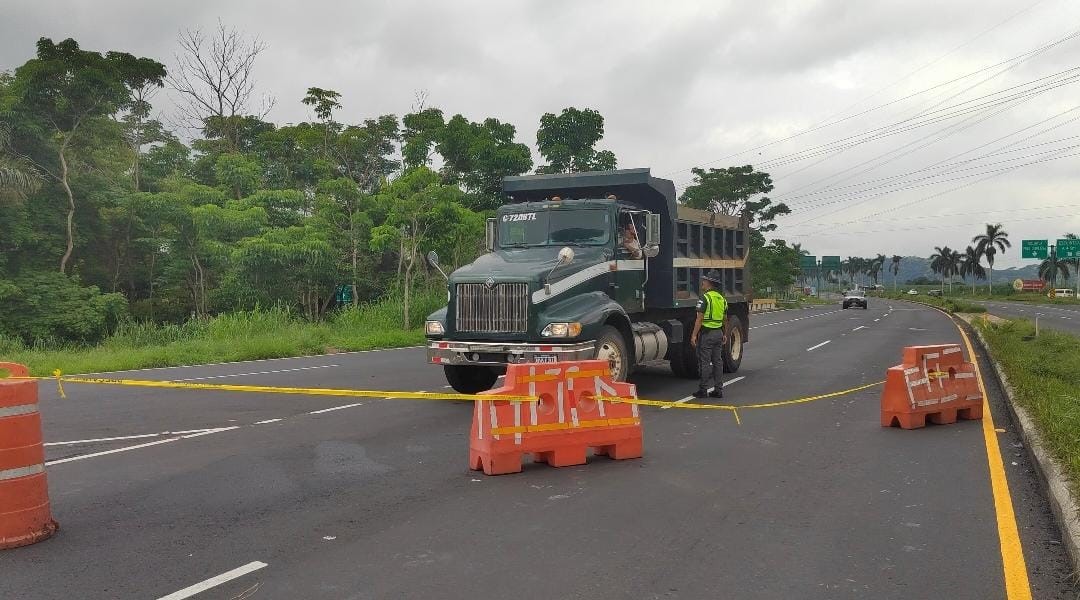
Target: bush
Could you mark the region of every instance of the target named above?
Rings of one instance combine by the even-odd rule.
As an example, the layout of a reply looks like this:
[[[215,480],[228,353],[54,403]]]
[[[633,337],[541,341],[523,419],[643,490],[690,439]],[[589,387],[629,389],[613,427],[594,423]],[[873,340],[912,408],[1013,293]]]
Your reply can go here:
[[[36,272],[11,280],[0,280],[0,302],[5,308],[0,314],[0,334],[17,338],[29,345],[54,342],[59,340],[86,343],[97,343],[113,331],[127,314],[127,300],[119,293],[101,293],[96,286],[80,286],[76,280],[59,272]]]

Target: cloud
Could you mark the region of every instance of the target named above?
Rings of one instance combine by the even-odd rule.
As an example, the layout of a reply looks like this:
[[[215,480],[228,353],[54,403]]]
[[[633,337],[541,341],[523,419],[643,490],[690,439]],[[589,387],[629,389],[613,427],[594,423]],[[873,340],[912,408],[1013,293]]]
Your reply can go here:
[[[778,158],[905,119],[937,103],[952,104],[1074,66],[1078,40],[1039,55],[997,76],[970,78],[778,144],[776,140],[908,95],[1027,51],[1065,33],[1080,17],[1080,7],[1064,0],[1022,5],[1004,0],[838,2],[834,0],[655,2],[643,0],[524,0],[520,2],[385,0],[351,4],[326,0],[270,4],[254,0],[145,3],[131,0],[6,1],[0,29],[0,70],[14,68],[32,56],[37,37],[76,38],[85,49],[126,51],[172,64],[179,30],[191,28],[211,29],[220,21],[268,43],[256,69],[259,90],[279,99],[270,119],[283,124],[312,118],[300,101],[309,85],[342,92],[341,120],[354,122],[380,114],[408,112],[418,90],[426,90],[429,104],[477,120],[490,116],[516,125],[518,140],[532,144],[540,115],[570,106],[595,108],[605,116],[607,134],[600,146],[615,151],[622,167],[648,166],[685,186],[690,166],[771,165],[779,197],[913,172],[985,144],[1076,105],[1075,85],[1047,93],[988,118],[921,148],[924,135],[938,135],[963,117],[881,139],[837,153],[784,164]],[[821,255],[924,254],[934,245],[962,246],[982,217],[1003,221],[1016,238],[1064,228],[1080,230],[1077,217],[1030,221],[1039,207],[1064,204],[1080,190],[1075,157],[1032,166],[928,200],[919,199],[948,189],[950,183],[825,205],[802,202],[776,233]],[[1027,145],[1080,134],[1072,123],[1023,143]],[[169,111],[168,93],[158,95],[158,109]],[[963,212],[931,222],[921,216]],[[905,143],[918,151],[896,156]],[[813,227],[794,226],[816,215]],[[909,203],[913,209],[882,212]],[[1003,265],[1020,263],[1006,255]]]

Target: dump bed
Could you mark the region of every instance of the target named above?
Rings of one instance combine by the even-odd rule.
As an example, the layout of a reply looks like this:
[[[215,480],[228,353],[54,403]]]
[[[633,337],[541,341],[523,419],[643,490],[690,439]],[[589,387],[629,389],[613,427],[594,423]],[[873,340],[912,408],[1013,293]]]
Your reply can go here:
[[[701,275],[712,269],[719,270],[723,276],[721,291],[730,303],[750,300],[750,289],[749,274],[746,268],[748,236],[748,227],[743,217],[723,215],[679,205],[677,211],[674,241],[675,245],[673,262],[676,300],[697,299]]]

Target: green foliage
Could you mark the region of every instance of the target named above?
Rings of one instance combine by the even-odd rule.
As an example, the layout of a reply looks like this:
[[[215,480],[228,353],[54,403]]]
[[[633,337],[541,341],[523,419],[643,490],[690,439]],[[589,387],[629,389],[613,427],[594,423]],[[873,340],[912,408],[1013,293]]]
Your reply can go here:
[[[1029,411],[1045,441],[1049,452],[1063,467],[1075,493],[1080,491],[1080,432],[1080,380],[1076,375],[1080,370],[1080,338],[1066,334],[1042,329],[1036,338],[1032,322],[1021,320],[1001,324],[977,323],[985,338],[994,357],[1001,365],[1014,392],[1016,402]]]
[[[755,171],[751,165],[736,167],[703,169],[693,168],[694,182],[686,188],[680,200],[685,205],[703,210],[729,215],[737,215],[746,214],[752,227],[762,232],[774,231],[777,226],[773,221],[779,216],[790,214],[790,210],[783,202],[774,204],[767,196],[774,188],[771,178],[768,173]]]
[[[549,163],[538,168],[537,173],[560,173],[611,170],[616,168],[616,157],[610,150],[597,151],[595,146],[604,136],[604,118],[598,111],[586,108],[582,110],[572,107],[563,109],[560,114],[546,113],[542,116],[536,138],[537,146],[541,154]]]
[[[751,251],[749,264],[755,295],[762,296],[767,294],[769,288],[774,292],[788,289],[793,285],[800,272],[799,261],[799,252],[786,244],[784,240],[774,239],[770,243]]]
[[[71,340],[81,342],[96,342],[112,331],[127,312],[127,303],[123,295],[115,293],[102,294],[96,286],[81,286],[66,275],[56,272],[35,272],[22,275],[17,281],[0,279],[0,303],[5,307],[0,313],[0,335],[20,339],[29,344],[62,340]]]
[[[439,133],[436,149],[444,160],[443,174],[445,183],[458,184],[474,195],[473,208],[487,210],[497,208],[501,202],[501,180],[508,175],[518,175],[527,171],[533,166],[529,149],[526,145],[514,142],[515,127],[490,117],[481,123],[472,123],[461,115],[455,115]]]

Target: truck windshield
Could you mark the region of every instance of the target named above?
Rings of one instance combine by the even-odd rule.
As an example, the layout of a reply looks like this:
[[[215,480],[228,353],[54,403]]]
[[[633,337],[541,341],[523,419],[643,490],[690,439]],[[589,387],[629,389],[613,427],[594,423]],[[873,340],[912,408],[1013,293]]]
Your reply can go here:
[[[606,210],[549,210],[524,213],[507,213],[500,216],[498,237],[500,247],[521,247],[559,245],[602,245],[608,242],[610,235],[610,216]]]

